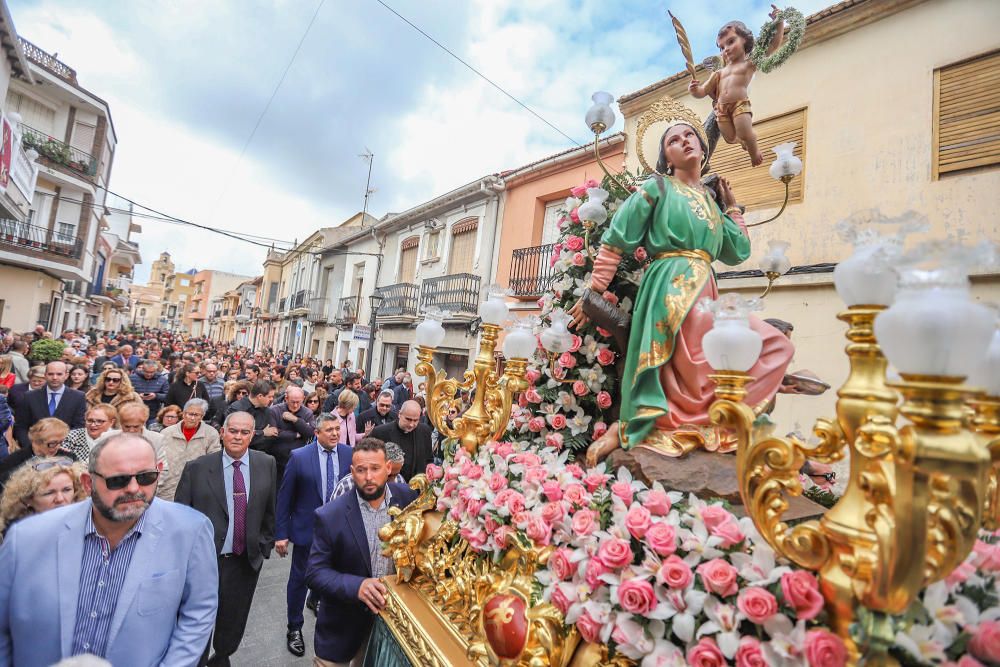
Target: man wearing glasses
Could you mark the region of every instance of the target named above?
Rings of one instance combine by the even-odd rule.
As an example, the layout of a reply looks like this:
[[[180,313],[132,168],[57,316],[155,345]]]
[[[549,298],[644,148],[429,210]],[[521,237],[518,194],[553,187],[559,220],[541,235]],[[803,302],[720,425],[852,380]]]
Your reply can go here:
[[[212,644],[213,654],[207,662],[208,666],[228,666],[242,639],[263,561],[269,556],[274,545],[275,504],[277,481],[275,460],[270,455],[248,449],[254,434],[254,419],[249,413],[235,412],[227,416],[221,435],[223,451],[206,454],[185,465],[173,501],[198,509],[209,518],[213,526],[219,573],[218,589],[219,609]]]
[[[185,506],[153,500],[160,470],[150,443],[130,433],[99,442],[91,453],[87,472],[81,480],[91,499],[52,510],[12,526],[0,548],[0,664],[24,667],[43,667],[75,655],[94,654],[116,665],[196,664],[211,633],[217,610],[217,564],[212,541],[212,527],[207,518]]]

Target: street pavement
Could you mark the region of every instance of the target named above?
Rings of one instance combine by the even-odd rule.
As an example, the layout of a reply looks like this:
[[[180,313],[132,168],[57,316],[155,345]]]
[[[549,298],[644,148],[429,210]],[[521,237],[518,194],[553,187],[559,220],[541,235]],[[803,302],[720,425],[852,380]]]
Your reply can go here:
[[[306,655],[298,659],[286,649],[286,585],[292,557],[280,558],[276,553],[272,553],[271,559],[265,560],[254,598],[244,637],[237,653],[232,656],[231,663],[234,667],[279,667],[283,666],[306,667],[312,664],[315,617],[310,610],[305,609],[305,625],[303,629],[306,647]]]

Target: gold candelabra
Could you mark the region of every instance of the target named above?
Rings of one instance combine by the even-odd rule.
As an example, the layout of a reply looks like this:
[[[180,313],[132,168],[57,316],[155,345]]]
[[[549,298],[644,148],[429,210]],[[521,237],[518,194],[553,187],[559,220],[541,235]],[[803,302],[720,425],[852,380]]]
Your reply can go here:
[[[445,437],[454,438],[471,454],[475,454],[480,444],[499,438],[506,431],[513,403],[514,395],[527,389],[528,385],[526,380],[527,358],[507,358],[504,374],[498,375],[495,370],[496,360],[494,355],[501,326],[483,323],[479,352],[471,370],[466,371],[462,381],[446,378],[444,371],[435,369],[433,365],[434,347],[419,345],[415,372],[426,379],[427,413],[433,424]],[[468,410],[449,425],[446,419],[450,402],[454,400],[459,391],[471,391],[475,390],[472,403]]]
[[[903,375],[902,382],[886,382],[887,361],[875,336],[873,324],[882,306],[854,306],[837,316],[848,324],[846,349],[851,372],[838,393],[837,420],[819,420],[814,429],[820,444],[811,448],[794,438],[753,439],[754,413],[743,401],[746,385],[754,379],[746,373],[716,371],[716,400],[709,413],[714,424],[732,430],[738,440],[737,471],[742,499],[759,532],[778,553],[801,567],[817,571],[833,629],[846,641],[855,662],[863,652],[867,664],[895,664],[888,652],[896,635],[890,615],[902,613],[924,587],[947,576],[969,554],[981,525],[996,525],[1000,508],[997,478],[1000,467],[1000,398],[988,398],[962,384],[963,378]],[[850,480],[844,495],[821,519],[790,526],[781,519],[788,506],[785,495],[798,496],[804,491],[798,474],[806,459],[832,464],[850,451]],[[851,624],[859,626],[862,646],[851,641]],[[908,419],[906,426],[894,424],[899,413]]]

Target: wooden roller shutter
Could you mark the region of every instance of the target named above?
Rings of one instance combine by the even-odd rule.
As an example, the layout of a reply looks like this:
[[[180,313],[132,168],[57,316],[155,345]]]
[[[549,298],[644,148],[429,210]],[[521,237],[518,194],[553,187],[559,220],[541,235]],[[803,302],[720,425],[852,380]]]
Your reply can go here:
[[[478,218],[472,218],[456,223],[452,228],[452,236],[448,267],[448,274],[471,273],[475,254],[478,223]]]
[[[804,182],[806,170],[806,109],[801,109],[783,115],[759,121],[753,124],[764,160],[759,167],[751,167],[750,158],[739,144],[728,144],[721,137],[711,160],[712,171],[728,179],[738,202],[748,207],[748,211],[780,206],[784,197],[784,185],[769,175],[769,168],[775,157],[772,149],[777,145],[792,141],[797,142],[793,153],[803,161],[803,172],[791,181],[789,193],[789,203],[801,202],[803,198]]]
[[[401,245],[400,274],[399,283],[413,283],[415,277],[418,258],[419,237],[414,236],[403,241]]]
[[[934,75],[933,140],[932,178],[936,179],[943,174],[1000,163],[1000,50],[935,70]]]

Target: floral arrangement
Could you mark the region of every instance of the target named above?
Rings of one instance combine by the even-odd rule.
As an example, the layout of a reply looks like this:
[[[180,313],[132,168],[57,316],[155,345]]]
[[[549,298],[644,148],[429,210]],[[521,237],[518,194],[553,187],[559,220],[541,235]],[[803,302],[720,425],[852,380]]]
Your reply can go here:
[[[774,19],[770,20],[763,25],[757,38],[753,49],[748,57],[758,70],[765,74],[771,72],[785,62],[797,49],[804,35],[806,28],[806,20],[800,12],[791,6],[778,11]],[[788,31],[783,43],[774,54],[768,56],[767,51],[776,31],[784,26],[784,22],[788,22]]]
[[[536,598],[555,605],[586,641],[609,644],[610,649],[646,667],[678,665],[753,667],[767,665],[829,667],[847,664],[847,652],[842,640],[824,626],[824,602],[815,576],[778,559],[747,518],[737,519],[721,501],[709,502],[635,481],[624,467],[612,476],[603,464],[589,470],[568,461],[568,450],[504,442],[484,444],[474,458],[458,447],[442,466],[428,465],[427,474],[438,496],[437,508],[458,524],[460,536],[484,558],[499,559],[518,532],[550,551],[545,567],[536,572]],[[947,581],[928,587],[898,643],[903,664],[958,664],[964,667],[996,663],[1000,649],[1000,546],[988,537]]]
[[[523,393],[512,415],[512,429],[507,433],[510,439],[527,440],[553,447],[579,451],[601,436],[613,421],[612,407],[619,385],[616,363],[626,351],[618,349],[610,333],[589,322],[573,330],[573,346],[556,360],[554,374],[543,350],[528,370],[529,389]],[[551,254],[552,282],[538,302],[543,319],[556,309],[568,311],[579,299],[590,276],[601,238],[618,206],[631,194],[609,178],[601,184],[591,179],[572,190],[558,221],[561,235]],[[603,297],[626,312],[631,312],[643,270],[648,260],[645,249],[640,247],[634,254],[623,258],[616,276]],[[579,218],[578,209],[591,198],[589,191],[603,187],[608,194],[603,204],[608,213],[608,220],[601,224],[586,223]],[[625,173],[627,183],[636,179]]]

